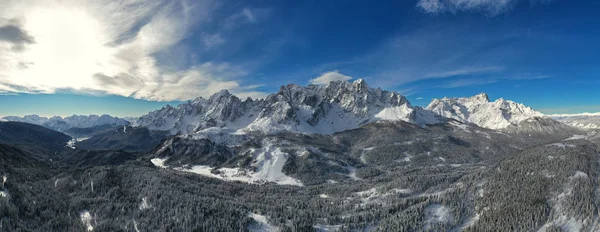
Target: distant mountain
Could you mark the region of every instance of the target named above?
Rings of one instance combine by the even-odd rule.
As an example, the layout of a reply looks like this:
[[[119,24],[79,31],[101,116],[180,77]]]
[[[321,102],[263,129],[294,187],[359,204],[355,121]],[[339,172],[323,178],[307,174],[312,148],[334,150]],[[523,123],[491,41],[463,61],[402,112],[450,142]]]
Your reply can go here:
[[[123,126],[131,124],[128,120],[116,117],[114,117],[105,114],[100,116],[96,115],[91,115],[87,116],[81,115],[76,115],[65,117],[56,116],[49,118],[45,117],[41,117],[37,115],[28,115],[23,117],[13,116],[8,116],[1,118],[7,121],[11,121],[22,122],[43,126],[54,130],[63,132],[68,130],[72,128],[88,128],[98,126],[108,125],[113,126]]]
[[[104,130],[96,133],[92,136],[76,143],[77,148],[92,150],[121,150],[129,152],[146,152],[155,148],[168,134],[166,131],[160,131],[150,130],[144,127],[137,127],[123,126]]]
[[[580,114],[561,114],[547,115],[556,120],[567,124],[571,126],[580,128],[585,129],[600,129],[600,113],[584,113]]]
[[[35,153],[40,153],[53,154],[66,148],[68,143],[71,139],[71,137],[62,133],[40,126],[27,123],[15,122],[0,122],[0,144],[8,144],[22,148]]]
[[[570,126],[566,124],[555,120],[548,117],[532,117],[522,121],[515,125],[510,125],[502,130],[511,133],[517,133],[529,136],[542,136],[549,135],[567,137],[571,135],[578,134],[585,134],[581,130],[575,127]]]
[[[364,80],[360,79],[353,82],[335,81],[324,86],[318,85],[310,85],[306,87],[293,84],[282,86],[278,92],[260,100],[247,99],[243,101],[225,90],[217,93],[207,99],[199,98],[176,107],[168,106],[143,116],[134,122],[133,126],[141,126],[156,130],[168,130],[172,133],[194,133],[212,127],[223,127],[233,131],[258,131],[268,133],[287,131],[305,133],[329,134],[356,128],[370,122],[389,120],[399,120],[414,123],[420,125],[433,124],[438,122],[434,115],[418,107],[413,107],[406,98],[398,93],[369,87]]]
[[[454,119],[464,123],[472,123],[481,127],[491,129],[501,129],[506,128],[512,125],[517,125],[522,121],[534,117],[540,117],[544,115],[522,104],[507,100],[501,98],[495,101],[491,102],[487,94],[483,93],[472,97],[464,98],[450,98],[434,99],[426,109],[431,111],[436,114],[446,118]]]

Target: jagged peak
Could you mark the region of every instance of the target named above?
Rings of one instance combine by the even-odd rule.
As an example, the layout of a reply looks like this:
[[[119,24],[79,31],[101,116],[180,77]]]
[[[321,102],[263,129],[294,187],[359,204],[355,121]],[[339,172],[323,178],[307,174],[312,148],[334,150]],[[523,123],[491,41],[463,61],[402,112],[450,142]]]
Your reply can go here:
[[[223,89],[218,92],[213,94],[210,98],[213,99],[211,98],[215,98],[228,97],[233,95],[226,89]]]
[[[361,78],[356,80],[353,83],[354,87],[359,91],[365,91],[369,89],[369,87],[365,80]]]
[[[489,96],[485,93],[483,92],[481,93],[471,97],[471,99],[472,99],[484,102],[489,102]]]

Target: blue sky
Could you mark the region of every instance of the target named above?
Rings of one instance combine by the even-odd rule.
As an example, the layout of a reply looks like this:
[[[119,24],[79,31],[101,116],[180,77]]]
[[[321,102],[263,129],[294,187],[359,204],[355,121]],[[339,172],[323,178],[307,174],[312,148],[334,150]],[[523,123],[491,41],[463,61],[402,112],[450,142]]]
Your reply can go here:
[[[0,11],[0,62],[0,111],[0,115],[20,115],[36,113],[42,115],[100,114],[107,113],[118,116],[137,116],[167,104],[174,104],[201,96],[205,97],[225,87],[238,96],[259,98],[277,91],[281,85],[292,83],[304,85],[335,79],[352,79],[363,78],[372,86],[402,92],[415,105],[427,105],[432,98],[470,96],[484,91],[493,99],[501,97],[523,103],[545,113],[575,113],[600,111],[600,62],[598,58],[600,51],[600,2],[589,0],[436,0],[370,1],[183,1],[150,0],[119,4],[112,1],[33,1],[27,5],[15,0],[8,0],[7,8]]]

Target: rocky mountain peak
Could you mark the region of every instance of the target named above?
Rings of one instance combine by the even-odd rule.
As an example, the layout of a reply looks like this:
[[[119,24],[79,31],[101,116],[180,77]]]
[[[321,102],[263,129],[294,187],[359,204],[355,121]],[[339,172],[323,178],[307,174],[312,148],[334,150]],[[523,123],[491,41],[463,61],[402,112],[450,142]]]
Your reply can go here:
[[[495,129],[502,129],[511,125],[515,125],[524,120],[532,117],[541,116],[542,114],[532,109],[521,104],[503,99],[499,99],[491,103],[487,94],[482,93],[472,97],[464,98],[452,98],[434,99],[427,109],[442,117],[455,119],[464,123],[472,123],[484,128]]]
[[[490,100],[489,101],[489,96],[485,93],[481,93],[471,97],[471,99],[481,102],[489,102]]]

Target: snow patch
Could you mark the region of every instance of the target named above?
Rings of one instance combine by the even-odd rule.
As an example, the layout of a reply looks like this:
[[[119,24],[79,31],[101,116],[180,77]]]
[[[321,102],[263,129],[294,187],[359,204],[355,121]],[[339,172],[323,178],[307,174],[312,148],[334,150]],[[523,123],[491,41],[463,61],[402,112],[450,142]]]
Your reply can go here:
[[[572,211],[577,209],[571,209],[566,207],[568,200],[576,200],[568,198],[574,198],[573,187],[577,178],[590,178],[587,174],[580,171],[577,171],[574,175],[569,178],[569,182],[565,185],[563,191],[551,200],[552,204],[551,208],[552,212],[550,220],[537,231],[544,232],[551,226],[555,226],[560,227],[562,231],[566,231],[571,232],[580,231],[585,221],[584,219],[578,219],[571,216],[574,215]]]
[[[363,205],[365,205],[371,202],[377,201],[379,199],[383,198],[397,194],[408,194],[412,193],[412,190],[408,189],[397,188],[391,189],[385,192],[378,192],[376,188],[372,188],[367,190],[353,193],[356,195],[361,198],[362,204]]]
[[[570,178],[586,178],[586,179],[590,177],[585,173],[580,171],[576,171],[576,173]]]
[[[463,231],[468,228],[474,225],[480,219],[480,215],[481,214],[477,213],[475,215],[469,218],[467,218],[458,228],[460,229],[457,231]]]
[[[399,160],[401,162],[410,162],[414,156],[410,155],[408,152],[404,152],[405,157]]]
[[[376,148],[374,147],[370,147],[366,148],[363,148],[361,153],[360,158],[361,162],[366,164],[367,163],[366,156],[368,152],[369,152]]]
[[[80,214],[80,218],[83,224],[86,228],[86,231],[90,232],[93,231],[92,220],[93,219],[89,211],[84,211]]]
[[[432,226],[440,224],[445,224],[451,222],[452,218],[451,213],[451,209],[448,207],[443,205],[437,204],[431,204],[425,208],[425,224],[424,229],[425,231],[429,230]]]
[[[72,149],[76,149],[75,145],[76,141],[76,139],[72,139],[67,142],[66,147],[68,147]]]
[[[279,231],[279,228],[275,226],[268,223],[268,220],[266,216],[252,213],[248,215],[255,221],[250,225],[249,225],[247,229],[252,232],[270,232]]]
[[[140,232],[140,230],[139,230],[137,222],[134,220],[133,219],[134,229],[136,232]]]
[[[168,157],[164,157],[166,158],[154,158],[150,160],[152,163],[153,164],[157,167],[163,168],[167,168],[168,167],[163,164],[168,160]]]
[[[255,169],[255,171],[247,170],[243,170],[239,168],[222,168],[214,170],[214,168],[207,166],[199,165],[188,167],[183,167],[175,168],[175,170],[189,172],[220,179],[231,181],[238,181],[259,184],[267,182],[273,182],[282,185],[288,185],[303,186],[303,184],[298,180],[288,176],[283,173],[282,170],[289,154],[283,152],[278,148],[274,148],[270,146],[265,146],[267,147],[251,150],[254,154],[254,161],[252,165]]]
[[[403,105],[385,108],[374,116],[376,118],[375,119],[392,121],[396,121],[398,120],[403,121],[410,122],[410,118],[414,111],[414,109],[413,109],[406,104]]]
[[[561,143],[552,143],[554,144],[550,144],[546,146],[555,146],[561,148],[575,148],[576,146],[576,145]]]
[[[461,131],[470,132],[469,128],[467,124],[461,123],[455,121],[452,121],[448,123],[457,127],[457,128],[463,130]]]
[[[347,168],[349,172],[348,177],[353,180],[357,181],[358,180],[362,180],[361,178],[357,177],[357,169],[354,167],[348,166]]]
[[[328,225],[320,224],[316,224],[312,227],[318,232],[334,232],[339,231],[342,229],[343,225]]]
[[[566,141],[573,140],[584,139],[588,139],[588,136],[586,135],[574,135],[571,137],[564,140]]]
[[[139,208],[141,211],[145,211],[144,210],[152,208],[152,206],[148,203],[147,198],[148,197],[144,197],[143,196],[142,201],[139,206]]]

